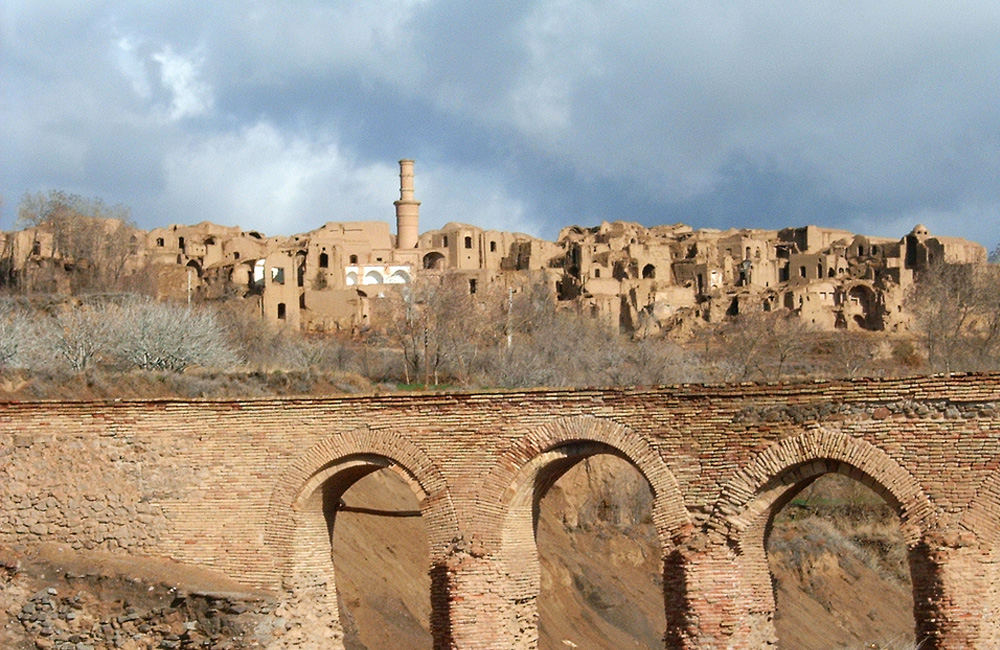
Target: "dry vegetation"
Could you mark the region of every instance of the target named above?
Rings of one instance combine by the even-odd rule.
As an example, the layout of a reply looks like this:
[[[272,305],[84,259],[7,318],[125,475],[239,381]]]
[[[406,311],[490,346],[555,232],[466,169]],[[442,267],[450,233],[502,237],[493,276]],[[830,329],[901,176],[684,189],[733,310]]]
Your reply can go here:
[[[817,332],[789,310],[747,312],[720,322],[687,329],[686,339],[623,337],[616,326],[561,307],[549,286],[525,284],[512,291],[493,283],[470,295],[468,283],[456,275],[425,275],[409,286],[389,289],[372,303],[371,328],[352,336],[304,336],[265,324],[252,301],[234,300],[188,305],[157,303],[146,297],[155,281],[155,268],[129,268],[140,240],[127,208],[59,191],[23,196],[17,221],[21,227],[45,226],[44,251],[15,251],[10,239],[0,278],[0,385],[13,397],[114,397],[176,394],[187,397],[311,393],[381,389],[402,385],[492,388],[639,385],[713,381],[777,381],[1000,369],[1000,266],[941,265],[919,277],[906,304],[914,325],[908,335],[852,331]],[[32,257],[31,272],[12,270],[15,255]]]
[[[911,374],[930,371],[992,370],[1000,367],[1000,305],[992,266],[981,272],[956,268],[926,278],[912,298],[915,332],[905,337],[866,332],[817,332],[786,311],[746,313],[719,324],[706,324],[685,340],[628,337],[598,320],[560,307],[543,286],[527,286],[512,294],[490,287],[470,296],[463,283],[444,277],[430,277],[374,302],[373,327],[354,336],[309,336],[275,327],[262,320],[252,303],[240,301],[187,305],[160,303],[139,294],[86,294],[64,299],[45,294],[14,294],[0,300],[0,388],[15,398],[48,397],[242,396],[367,391],[411,387],[493,388],[643,385],[713,381],[775,381]],[[943,298],[961,290],[959,305]]]

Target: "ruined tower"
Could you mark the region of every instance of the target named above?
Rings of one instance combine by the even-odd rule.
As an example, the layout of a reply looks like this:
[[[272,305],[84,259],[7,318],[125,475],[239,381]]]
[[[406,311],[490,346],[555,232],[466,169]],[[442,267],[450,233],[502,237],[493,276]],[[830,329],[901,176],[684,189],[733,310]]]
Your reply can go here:
[[[414,249],[418,243],[419,227],[419,201],[414,200],[413,173],[413,167],[414,161],[410,159],[399,160],[400,170],[400,199],[394,202],[396,210],[397,230],[397,237],[396,248],[401,249]]]

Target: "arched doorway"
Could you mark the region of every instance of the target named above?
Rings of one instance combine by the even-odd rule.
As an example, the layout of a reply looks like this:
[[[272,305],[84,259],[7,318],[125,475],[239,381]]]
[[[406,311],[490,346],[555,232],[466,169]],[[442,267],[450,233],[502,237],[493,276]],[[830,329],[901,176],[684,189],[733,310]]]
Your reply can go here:
[[[445,256],[438,252],[430,252],[423,257],[423,269],[428,270],[444,270],[446,265]]]
[[[398,472],[385,467],[359,479],[339,497],[335,513],[336,524],[333,528],[332,555],[336,581],[339,619],[344,629],[345,648],[365,648],[369,650],[392,650],[402,647],[429,650],[433,645],[430,629],[430,579],[428,571],[429,541],[425,523],[422,519],[417,498],[406,481]]]
[[[882,648],[915,647],[915,635],[913,591],[907,547],[902,535],[901,522],[893,506],[863,483],[843,474],[835,473],[822,475],[798,491],[785,506],[773,512],[764,540],[775,597],[775,627],[779,650],[822,650],[833,647]]]
[[[413,577],[412,556],[426,551],[426,529],[419,520],[419,505],[426,500],[426,494],[414,476],[404,467],[384,456],[372,454],[355,454],[337,460],[322,469],[308,482],[297,504],[298,523],[295,544],[295,574],[299,581],[301,618],[329,628],[327,636],[311,629],[306,638],[329,638],[329,647],[336,650],[361,644],[372,649],[400,647],[385,638],[384,634],[404,630],[409,642],[421,648],[431,648],[429,630],[420,629],[429,622],[429,558],[423,553],[423,570]],[[402,532],[415,536],[416,546],[408,551],[409,560],[384,564],[370,559],[390,556],[395,549],[392,537]],[[389,588],[390,580],[406,574],[415,583],[408,588],[411,594],[417,589],[417,597],[405,602],[399,590]],[[387,622],[370,605],[372,599],[379,600],[384,608],[391,607],[396,629],[378,629]],[[408,497],[398,488],[402,486],[411,493]],[[426,593],[419,593],[419,587],[426,587]],[[367,579],[358,575],[367,570]]]
[[[860,329],[874,331],[882,329],[882,321],[878,306],[878,299],[874,291],[869,286],[858,284],[848,289],[845,309],[849,314],[854,324]]]

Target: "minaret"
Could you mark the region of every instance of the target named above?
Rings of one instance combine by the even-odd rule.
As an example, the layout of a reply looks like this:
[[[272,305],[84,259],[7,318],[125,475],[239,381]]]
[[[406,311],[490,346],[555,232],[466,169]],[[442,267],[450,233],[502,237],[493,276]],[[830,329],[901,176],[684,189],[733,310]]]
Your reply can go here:
[[[400,199],[394,202],[396,210],[397,230],[397,240],[396,245],[397,249],[412,249],[417,246],[419,233],[419,201],[414,200],[413,171],[414,160],[409,159],[399,160],[400,170]]]

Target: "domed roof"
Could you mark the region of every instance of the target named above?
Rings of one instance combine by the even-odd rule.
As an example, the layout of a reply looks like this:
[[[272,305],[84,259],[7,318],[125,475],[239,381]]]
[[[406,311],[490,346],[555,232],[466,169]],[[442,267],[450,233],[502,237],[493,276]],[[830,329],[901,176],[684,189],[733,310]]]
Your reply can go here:
[[[930,234],[928,229],[922,224],[917,224],[910,233],[919,236],[925,236]]]

